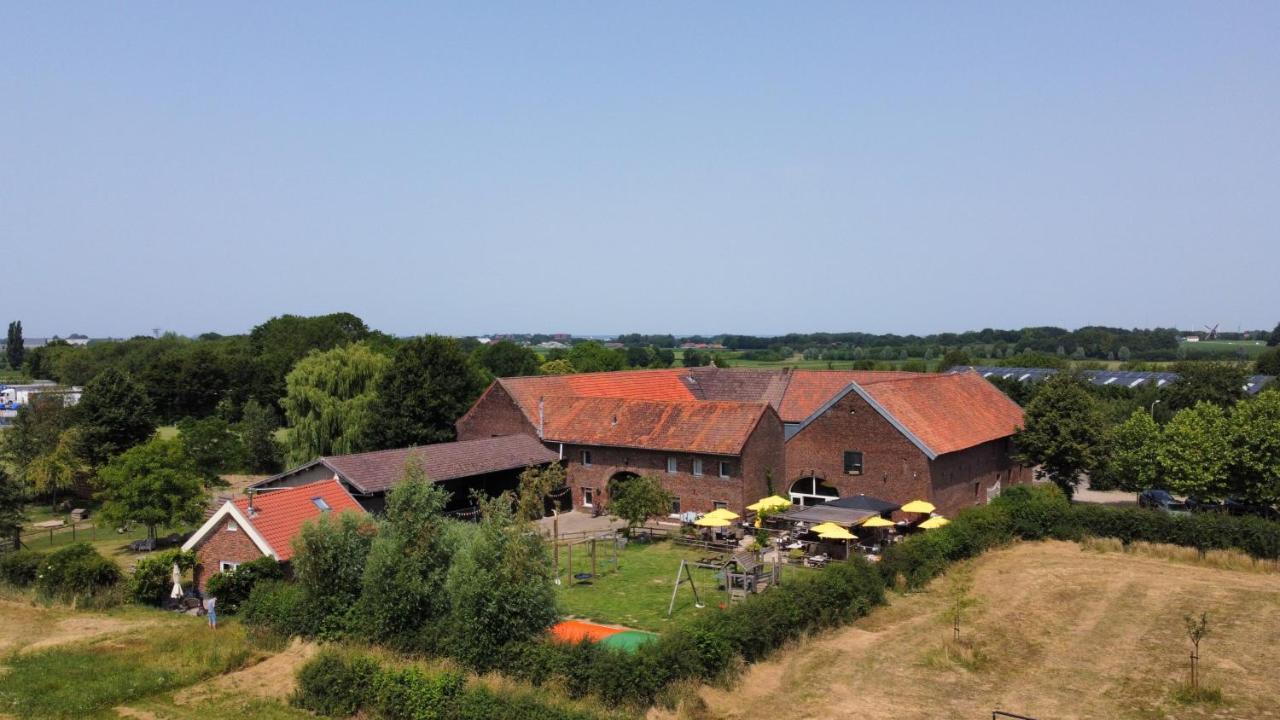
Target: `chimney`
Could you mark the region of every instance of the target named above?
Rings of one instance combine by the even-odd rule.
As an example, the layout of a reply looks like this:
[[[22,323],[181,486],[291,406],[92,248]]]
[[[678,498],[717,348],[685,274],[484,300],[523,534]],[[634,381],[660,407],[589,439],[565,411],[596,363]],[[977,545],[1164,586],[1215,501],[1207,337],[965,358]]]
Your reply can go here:
[[[544,437],[545,419],[545,397],[540,397],[538,407],[538,416],[539,420],[538,429],[538,436],[540,440]]]
[[[247,510],[249,517],[254,517],[256,513],[253,502],[254,500],[255,490],[251,488],[246,490],[248,498],[248,503]]]

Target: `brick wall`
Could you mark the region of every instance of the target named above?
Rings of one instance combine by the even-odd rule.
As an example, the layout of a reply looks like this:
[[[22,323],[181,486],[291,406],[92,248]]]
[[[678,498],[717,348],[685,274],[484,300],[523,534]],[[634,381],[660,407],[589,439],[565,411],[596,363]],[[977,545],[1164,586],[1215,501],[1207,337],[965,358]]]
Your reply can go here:
[[[528,420],[515,402],[502,386],[495,382],[462,418],[456,422],[457,440],[469,440],[521,433],[537,435],[537,430]]]
[[[930,465],[927,457],[896,428],[857,394],[850,392],[825,413],[786,442],[786,481],[774,484],[784,497],[794,481],[814,475],[836,489],[842,497],[862,493],[894,502],[905,502],[930,496]],[[864,455],[861,475],[847,475],[844,468],[844,451],[859,451]]]
[[[743,504],[743,468],[741,458],[735,457],[617,448],[580,446],[565,444],[564,449],[568,482],[572,490],[575,509],[584,507],[585,490],[590,489],[594,494],[593,506],[602,507],[608,504],[608,481],[619,473],[631,473],[658,477],[666,489],[679,499],[681,512],[689,511],[706,512],[714,509],[714,502],[723,502],[740,514]],[[719,464],[722,460],[729,463],[729,478],[719,477]],[[693,476],[693,459],[702,459],[703,475]],[[678,472],[667,473],[667,457],[676,457]],[[583,465],[581,452],[585,450],[591,452],[591,466]],[[559,444],[552,444],[556,450]]]
[[[743,479],[743,507],[731,507],[736,513],[743,514],[746,506],[772,494],[786,491],[785,436],[783,425],[775,412],[769,409],[745,444],[742,455]]]
[[[209,577],[218,572],[220,561],[246,562],[262,557],[262,553],[242,528],[235,531],[227,531],[227,525],[234,520],[229,516],[223,519],[195,549],[197,560],[193,575],[198,590],[203,594]]]
[[[963,508],[987,503],[988,492],[998,483],[1001,490],[1015,484],[1031,481],[1031,472],[1011,459],[1009,440],[1001,439],[938,457],[932,462],[933,502],[942,514],[951,517]]]

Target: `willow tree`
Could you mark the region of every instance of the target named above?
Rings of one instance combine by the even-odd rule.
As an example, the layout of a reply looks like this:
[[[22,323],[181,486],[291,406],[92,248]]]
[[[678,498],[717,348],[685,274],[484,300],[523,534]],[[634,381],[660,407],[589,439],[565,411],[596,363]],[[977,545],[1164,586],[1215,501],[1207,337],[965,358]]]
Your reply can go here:
[[[320,455],[353,453],[368,449],[368,435],[378,383],[388,364],[387,357],[375,353],[363,344],[353,344],[321,352],[314,352],[298,362],[286,378],[286,395],[281,401],[287,423],[285,443],[291,463],[303,463]]]

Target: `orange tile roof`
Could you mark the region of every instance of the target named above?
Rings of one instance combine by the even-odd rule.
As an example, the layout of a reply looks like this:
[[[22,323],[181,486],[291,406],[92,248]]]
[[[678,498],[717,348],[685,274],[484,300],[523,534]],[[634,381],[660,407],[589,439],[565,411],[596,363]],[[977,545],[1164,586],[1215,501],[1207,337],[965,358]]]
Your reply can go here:
[[[687,371],[683,368],[622,371],[550,376],[535,376],[504,378],[495,381],[503,386],[535,427],[538,422],[538,402],[540,398],[550,396],[602,397],[682,401],[695,399],[684,378]]]
[[[922,374],[902,371],[844,371],[794,370],[777,412],[785,423],[802,422],[851,384],[856,383],[863,386],[890,380],[918,377]]]
[[[313,498],[322,498],[333,513],[351,511],[363,514],[364,510],[338,481],[331,479],[300,486],[256,492],[253,499],[254,511],[252,517],[248,511],[249,498],[239,498],[234,501],[236,508],[250,521],[254,528],[272,548],[280,561],[289,560],[293,555],[292,540],[298,533],[304,523],[320,516],[324,512],[313,502]]]
[[[730,455],[738,455],[763,415],[773,412],[766,403],[744,403],[688,400],[684,401],[639,400],[620,398],[575,397],[547,397],[545,401],[544,439],[551,442]]]
[[[860,385],[882,408],[937,455],[953,452],[1012,435],[1024,422],[1022,409],[993,385],[974,371],[954,374],[918,375],[908,378]]]

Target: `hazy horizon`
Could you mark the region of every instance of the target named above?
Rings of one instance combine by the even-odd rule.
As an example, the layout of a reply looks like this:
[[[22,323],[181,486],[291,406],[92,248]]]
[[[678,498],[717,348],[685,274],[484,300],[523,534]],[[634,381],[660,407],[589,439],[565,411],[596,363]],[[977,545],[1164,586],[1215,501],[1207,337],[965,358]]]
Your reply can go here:
[[[481,6],[238,4],[212,6],[7,4],[0,27],[0,320],[22,319],[26,335],[134,336],[157,327],[187,335],[241,333],[274,315],[348,311],[393,335],[509,332],[775,334],[816,331],[915,334],[1042,325],[1267,329],[1280,320],[1280,283],[1266,280],[1280,263],[1280,4],[1080,3],[1057,7],[1008,2],[976,5],[775,5]]]

